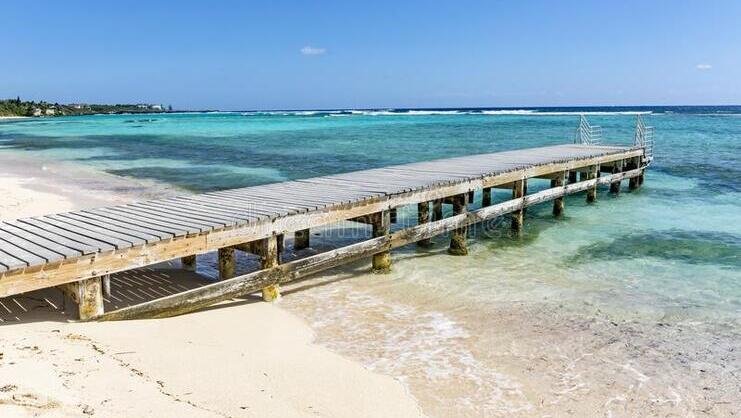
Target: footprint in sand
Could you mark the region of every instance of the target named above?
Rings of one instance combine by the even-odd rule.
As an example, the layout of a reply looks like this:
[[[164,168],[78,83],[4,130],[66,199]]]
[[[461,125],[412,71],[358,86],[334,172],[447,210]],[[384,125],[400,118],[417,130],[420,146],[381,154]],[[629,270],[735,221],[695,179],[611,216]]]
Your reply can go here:
[[[18,393],[13,395],[9,398],[0,398],[0,405],[5,404],[37,409],[53,409],[59,407],[59,403],[53,399],[43,396],[39,396],[32,393]],[[14,387],[10,391],[17,389],[14,385],[7,385],[2,388],[10,386]]]

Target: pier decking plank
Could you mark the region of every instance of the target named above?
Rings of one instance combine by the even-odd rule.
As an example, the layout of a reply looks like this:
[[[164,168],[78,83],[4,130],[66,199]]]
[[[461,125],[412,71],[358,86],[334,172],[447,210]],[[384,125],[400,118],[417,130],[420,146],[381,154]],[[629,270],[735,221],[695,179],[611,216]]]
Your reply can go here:
[[[143,240],[136,238],[128,237],[128,239],[119,239],[113,231],[105,230],[95,227],[87,227],[78,223],[61,221],[53,216],[43,216],[35,219],[41,222],[73,233],[89,237],[111,245],[117,249],[121,249],[128,248],[136,244],[142,244]]]
[[[63,228],[60,228],[52,224],[46,223],[34,218],[24,218],[17,221],[20,224],[33,228],[55,234],[71,241],[78,242],[83,245],[95,249],[94,253],[101,252],[106,252],[113,251],[117,247],[103,240],[97,240],[84,233],[78,232],[72,232]]]
[[[10,223],[0,224],[0,231],[14,235],[26,242],[38,245],[49,250],[62,255],[66,258],[79,256],[83,254],[82,251],[77,250],[40,236],[34,235],[29,232],[19,228]]]
[[[17,221],[8,221],[3,224],[3,228],[7,227],[14,228],[18,231],[19,235],[21,230],[28,235],[24,235],[28,238],[26,239],[36,242],[36,240],[33,236],[37,237],[43,242],[46,240],[60,244],[75,251],[78,251],[82,255],[92,254],[98,252],[99,248],[80,242],[75,241],[64,236],[55,233],[49,229],[42,229],[29,224],[22,223]]]

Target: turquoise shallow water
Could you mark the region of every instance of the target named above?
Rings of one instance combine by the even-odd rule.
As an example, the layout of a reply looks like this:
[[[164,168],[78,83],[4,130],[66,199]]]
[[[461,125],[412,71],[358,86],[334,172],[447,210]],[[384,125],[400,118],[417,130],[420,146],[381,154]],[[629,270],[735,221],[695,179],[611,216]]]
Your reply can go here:
[[[307,285],[284,299],[283,306],[301,315],[316,329],[318,341],[374,370],[397,377],[409,387],[431,416],[562,415],[565,409],[583,415],[623,416],[685,414],[687,410],[718,411],[738,403],[737,378],[741,309],[741,107],[669,108],[627,108],[492,110],[262,112],[150,115],[119,115],[39,119],[0,123],[0,153],[75,163],[124,176],[157,180],[195,192],[252,185],[429,159],[571,142],[579,112],[586,112],[591,123],[602,126],[606,143],[630,144],[637,111],[656,129],[655,159],[640,190],[615,197],[601,189],[596,205],[586,205],[583,194],[566,198],[566,216],[554,220],[547,205],[529,208],[522,237],[510,237],[506,220],[490,229],[474,228],[468,258],[445,255],[445,237],[437,237],[434,250],[420,250],[413,245],[395,251],[393,272],[380,278],[366,273],[368,265],[353,265],[318,278],[328,286]],[[358,237],[335,229],[314,237],[311,243],[320,250]],[[411,208],[399,212],[401,222],[417,217]],[[204,270],[213,269],[213,256],[198,261]],[[547,187],[546,181],[531,181],[529,191]],[[494,200],[506,198],[507,192],[498,190]]]
[[[527,258],[556,281],[532,288],[530,279],[512,279],[513,292],[574,292],[570,282],[582,276],[588,282],[575,287],[609,303],[616,291],[632,306],[664,307],[672,311],[702,311],[716,315],[738,315],[741,308],[741,284],[739,277],[741,242],[741,162],[741,107],[703,108],[598,108],[577,110],[588,115],[591,123],[602,126],[606,143],[630,143],[636,113],[643,113],[648,124],[656,127],[656,159],[643,190],[614,199],[605,194],[597,208],[587,208],[578,196],[570,200],[566,220],[556,222],[549,217],[547,207],[532,210],[524,239],[512,241],[502,229],[487,234],[479,256],[508,269],[508,277],[532,274],[526,269],[509,269],[507,255]],[[153,179],[194,191],[230,188],[436,158],[570,142],[578,118],[574,109],[484,110],[465,109],[432,111],[391,111],[242,112],[151,115],[107,115],[24,120],[0,124],[0,151],[78,163],[123,176]],[[466,288],[493,298],[475,282]],[[546,186],[533,183],[531,190]]]

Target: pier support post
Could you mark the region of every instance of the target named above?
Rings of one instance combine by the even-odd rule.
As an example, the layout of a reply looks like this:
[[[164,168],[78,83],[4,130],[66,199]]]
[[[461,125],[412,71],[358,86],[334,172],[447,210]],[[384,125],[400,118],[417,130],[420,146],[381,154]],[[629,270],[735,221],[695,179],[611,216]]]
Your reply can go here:
[[[294,236],[294,247],[293,245],[294,250],[299,250],[307,248],[310,246],[310,229],[305,229],[303,230],[295,231]]]
[[[230,247],[226,247],[218,249],[218,258],[219,278],[222,280],[229,279],[235,276],[236,265],[234,248]]]
[[[562,196],[554,199],[553,208],[553,215],[557,217],[562,216],[564,209],[564,197]],[[551,188],[559,187],[563,187],[565,182],[566,172],[562,172],[556,177],[551,180]]]
[[[103,285],[101,277],[95,277],[75,282],[66,284],[61,287],[62,291],[78,305],[78,316],[80,320],[85,321],[92,319],[104,313]]]
[[[610,183],[610,193],[617,195],[620,191],[621,181],[619,180]],[[611,174],[615,174],[619,173],[623,171],[623,167],[624,161],[616,161],[612,167]]]
[[[384,211],[375,213],[371,215],[371,220],[373,231],[373,237],[375,238],[390,234],[390,213],[389,209]],[[375,254],[372,260],[372,273],[381,273],[381,274],[390,272],[391,268],[391,261],[390,250],[386,250]]]
[[[631,177],[629,180],[629,190],[635,190],[640,186],[638,177]],[[639,168],[640,161],[639,157],[634,157],[636,158],[632,158],[629,164],[629,169],[631,170]]]
[[[110,273],[106,275],[102,276],[102,292],[104,297],[106,297],[110,298],[111,294],[111,280]]]
[[[515,232],[519,233],[522,228],[524,220],[524,210],[517,210],[511,213],[511,229]],[[525,184],[527,180],[518,180],[513,183],[513,191],[512,195],[513,199],[524,197],[525,193]]]
[[[390,223],[394,224],[397,223],[397,209],[393,208],[395,209],[391,209],[389,212]]]
[[[261,261],[261,269],[266,269],[276,267],[279,263],[279,250],[278,245],[279,241],[278,236],[274,235],[257,242],[256,249]],[[270,285],[262,289],[262,296],[264,301],[269,302],[280,300],[280,291],[278,283]]]
[[[181,263],[183,270],[190,271],[196,271],[197,262],[197,258],[195,254],[193,255],[186,256],[181,258]]]
[[[592,203],[596,201],[597,187],[595,183],[595,186],[591,187],[587,190],[586,199],[587,203]],[[589,167],[589,168],[586,174],[587,180],[595,179],[597,178],[597,174],[599,170],[599,165],[593,165]]]
[[[433,201],[433,215],[432,220],[434,221],[438,221],[443,219],[443,207],[442,200],[440,199],[436,199],[438,200]]]
[[[490,206],[492,202],[491,197],[491,189],[492,188],[488,187],[482,189],[482,207]]]
[[[417,204],[418,214],[418,224],[424,224],[430,222],[430,202],[422,202]],[[418,246],[425,248],[431,247],[432,243],[431,239],[427,238],[416,242]]]
[[[577,181],[577,172],[573,170],[570,170],[568,173],[568,183],[571,184],[576,183]]]
[[[466,239],[467,233],[467,226],[463,226],[463,227],[455,229],[451,232],[451,238],[448,253],[452,255],[462,256],[468,254]],[[453,207],[453,215],[465,214],[467,210],[467,197],[465,194],[455,195],[452,199]]]

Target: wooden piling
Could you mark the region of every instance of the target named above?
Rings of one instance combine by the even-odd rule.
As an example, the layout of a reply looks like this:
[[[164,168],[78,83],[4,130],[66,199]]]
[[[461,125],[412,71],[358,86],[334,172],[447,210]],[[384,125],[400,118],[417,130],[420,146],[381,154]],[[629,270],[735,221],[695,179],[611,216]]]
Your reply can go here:
[[[621,182],[622,181],[618,180],[611,183],[610,184],[610,193],[617,195],[620,191]],[[614,174],[621,172],[623,169],[623,161],[617,161],[613,164],[612,168],[611,173]]]
[[[449,254],[458,256],[467,255],[468,253],[466,240],[467,236],[467,226],[463,226],[452,230],[451,235],[450,244],[448,250]],[[461,195],[457,195],[452,198],[453,208],[453,216],[466,213],[467,209],[467,196],[463,194]]]
[[[418,224],[424,224],[430,222],[430,202],[422,202],[417,204],[418,214]],[[418,246],[426,248],[432,246],[432,241],[428,238],[418,241],[417,244]]]
[[[373,237],[376,238],[389,235],[390,233],[390,213],[389,209],[384,211],[375,213],[371,215],[371,219],[373,231]],[[390,249],[374,254],[372,261],[372,272],[382,274],[390,272],[391,268],[391,262]]]
[[[235,255],[234,248],[230,247],[227,247],[218,249],[218,258],[219,278],[223,280],[228,279],[234,277],[236,268]]]
[[[520,232],[522,228],[524,221],[524,213],[522,209],[518,209],[520,210],[513,211],[511,215],[511,229],[516,232]],[[525,196],[525,186],[526,180],[518,180],[513,182],[513,191],[512,195],[513,199],[519,198]]]
[[[397,223],[397,209],[394,208],[389,211],[389,215],[390,223],[394,224]]]
[[[558,197],[554,199],[553,208],[553,215],[557,217],[562,215],[564,210],[564,197]],[[565,172],[558,175],[551,180],[551,188],[563,187],[566,178],[566,174]]]
[[[597,186],[596,184],[587,190],[586,199],[587,203],[592,203],[596,201]],[[593,165],[588,168],[586,175],[586,180],[589,180],[597,178],[597,174],[599,170],[599,165]]]
[[[482,207],[489,206],[492,204],[491,195],[491,190],[490,186],[482,189]]]
[[[103,285],[101,277],[95,277],[66,284],[60,287],[64,294],[77,304],[78,308],[78,318],[83,321],[92,319],[104,313]]]
[[[260,257],[261,263],[261,269],[268,269],[276,267],[280,264],[279,257],[279,236],[275,235],[258,241],[256,245],[256,251]],[[262,288],[262,294],[263,300],[267,302],[272,302],[280,299],[280,291],[278,282]]]
[[[111,280],[110,273],[106,275],[102,276],[102,288],[103,296],[109,298],[111,297]]]
[[[196,271],[197,263],[197,259],[196,255],[190,255],[188,256],[182,257],[181,260],[182,269],[188,271]]]
[[[523,196],[527,195],[528,183],[526,179],[524,182],[523,180]],[[523,207],[522,212],[523,218],[527,213],[527,207]]]
[[[443,211],[442,200],[438,199],[433,201],[433,215],[432,220],[434,221],[438,221],[443,219]]]
[[[304,230],[295,231],[294,236],[294,244],[293,246],[294,250],[299,250],[309,248],[310,244],[310,229],[302,229]]]
[[[569,170],[571,171],[568,171],[568,183],[571,184],[576,183],[577,181],[577,171],[573,170]]]
[[[636,190],[640,185],[639,179],[640,175],[636,177],[631,177],[629,180],[629,190]],[[640,165],[640,158],[638,157],[634,157],[636,158],[631,158],[629,164],[629,169],[638,169]]]

